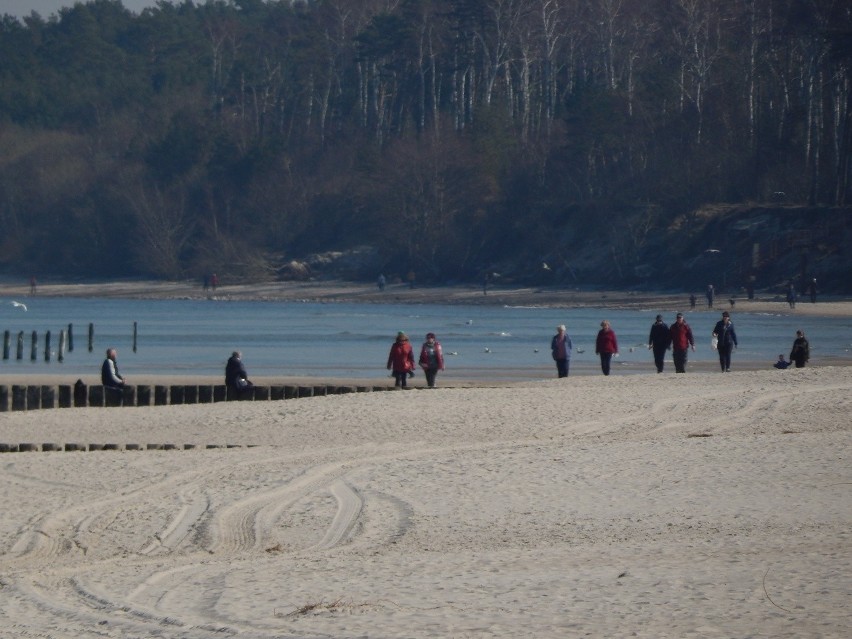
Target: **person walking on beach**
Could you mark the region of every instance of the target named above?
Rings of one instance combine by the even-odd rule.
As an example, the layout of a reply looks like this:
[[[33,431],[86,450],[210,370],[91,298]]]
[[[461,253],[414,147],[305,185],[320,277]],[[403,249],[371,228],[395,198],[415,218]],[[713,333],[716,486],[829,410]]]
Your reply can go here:
[[[664,369],[664,364],[665,354],[671,344],[671,337],[670,330],[663,320],[662,315],[657,314],[655,321],[650,330],[648,345],[649,350],[653,350],[653,354],[657,373],[662,373]]]
[[[610,373],[610,366],[612,357],[618,354],[618,347],[616,334],[612,329],[609,320],[603,320],[601,323],[601,328],[597,334],[595,351],[600,357],[602,373],[607,377]]]
[[[786,300],[788,304],[791,309],[795,309],[797,295],[794,284],[790,281],[787,289]]]
[[[709,284],[706,291],[707,304],[708,308],[712,309],[713,307],[715,292],[714,286],[711,284]]]
[[[559,325],[557,328],[557,333],[552,339],[551,343],[552,357],[556,363],[558,378],[563,378],[569,376],[569,369],[572,346],[572,342],[566,331],[566,325]]]
[[[716,323],[713,332],[713,336],[717,341],[717,348],[722,372],[730,372],[731,359],[732,351],[739,345],[734,327],[727,310],[722,313],[722,319]]]
[[[249,381],[246,370],[241,358],[241,352],[237,351],[233,351],[231,356],[226,363],[225,372],[225,386],[238,398],[240,394],[252,386],[252,382]]]
[[[105,395],[108,405],[115,405],[119,404],[122,396],[122,390],[126,383],[125,378],[119,373],[117,363],[117,352],[115,348],[110,347],[106,349],[106,357],[101,368],[101,381],[105,391]]]
[[[798,330],[790,353],[789,358],[795,365],[795,368],[801,368],[805,367],[806,363],[809,359],[809,344],[802,330]]]
[[[444,370],[444,362],[441,344],[438,342],[434,333],[428,332],[421,348],[419,359],[419,363],[424,372],[426,379],[428,388],[434,388],[436,376],[438,372]]]
[[[676,321],[670,328],[670,333],[674,364],[676,373],[685,373],[688,354],[688,350],[691,346],[693,353],[695,350],[693,334],[690,327],[686,322],[682,313],[678,312],[676,316]]]
[[[409,375],[413,376],[415,365],[413,353],[408,337],[403,331],[399,331],[395,342],[391,347],[387,363],[387,369],[392,370],[396,388],[406,388]]]

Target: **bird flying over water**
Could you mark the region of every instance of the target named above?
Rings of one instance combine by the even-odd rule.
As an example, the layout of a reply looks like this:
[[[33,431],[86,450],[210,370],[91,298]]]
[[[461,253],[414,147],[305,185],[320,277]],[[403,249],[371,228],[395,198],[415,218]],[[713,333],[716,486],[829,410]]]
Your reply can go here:
[[[18,308],[22,308],[25,312],[26,311],[28,310],[26,305],[23,303],[14,300],[10,302],[11,305]]]

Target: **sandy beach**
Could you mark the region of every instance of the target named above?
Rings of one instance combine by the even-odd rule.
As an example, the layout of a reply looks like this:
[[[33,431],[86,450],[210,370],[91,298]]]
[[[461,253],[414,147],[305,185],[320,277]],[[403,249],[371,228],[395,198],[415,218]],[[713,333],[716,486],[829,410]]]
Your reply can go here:
[[[779,371],[580,377],[495,388],[465,388],[355,394],[283,401],[141,408],[82,408],[0,414],[0,442],[137,444],[142,450],[6,453],[1,468],[7,506],[0,528],[0,602],[6,637],[470,637],[565,636],[712,637],[847,637],[852,620],[848,605],[852,584],[852,514],[849,411],[852,407],[852,367]],[[144,450],[169,443],[175,450]]]
[[[108,445],[112,450],[2,453],[0,471],[7,506],[0,524],[0,605],[5,637],[213,638],[350,637],[847,637],[852,626],[852,462],[852,366],[817,366],[805,369],[580,376],[534,382],[354,394],[286,400],[130,408],[82,408],[0,413],[0,444]],[[812,305],[822,311],[849,312],[848,300]]]

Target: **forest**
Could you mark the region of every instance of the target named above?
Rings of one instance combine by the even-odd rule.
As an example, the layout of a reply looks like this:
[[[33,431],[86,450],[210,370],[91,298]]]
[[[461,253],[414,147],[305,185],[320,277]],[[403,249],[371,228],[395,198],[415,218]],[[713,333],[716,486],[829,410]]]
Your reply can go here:
[[[186,278],[214,272],[227,281],[307,276],[302,265],[337,259],[351,278],[402,277],[413,271],[420,282],[480,281],[485,274],[510,281],[633,285],[650,279],[659,285],[682,284],[686,246],[694,247],[712,211],[734,207],[759,209],[763,247],[779,241],[778,228],[797,229],[819,217],[824,241],[805,250],[843,257],[847,266],[852,200],[852,4],[838,0],[222,0],[167,2],[134,15],[117,0],[89,0],[50,16],[0,16],[0,272],[29,276]],[[745,242],[736,263],[750,260],[755,242]]]

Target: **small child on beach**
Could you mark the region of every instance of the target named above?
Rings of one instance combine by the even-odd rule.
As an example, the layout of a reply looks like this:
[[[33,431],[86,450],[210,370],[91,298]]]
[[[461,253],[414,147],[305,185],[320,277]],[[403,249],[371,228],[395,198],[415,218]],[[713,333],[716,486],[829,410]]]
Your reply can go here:
[[[791,362],[785,360],[784,354],[779,354],[778,359],[773,366],[778,369],[785,369],[790,366]]]

